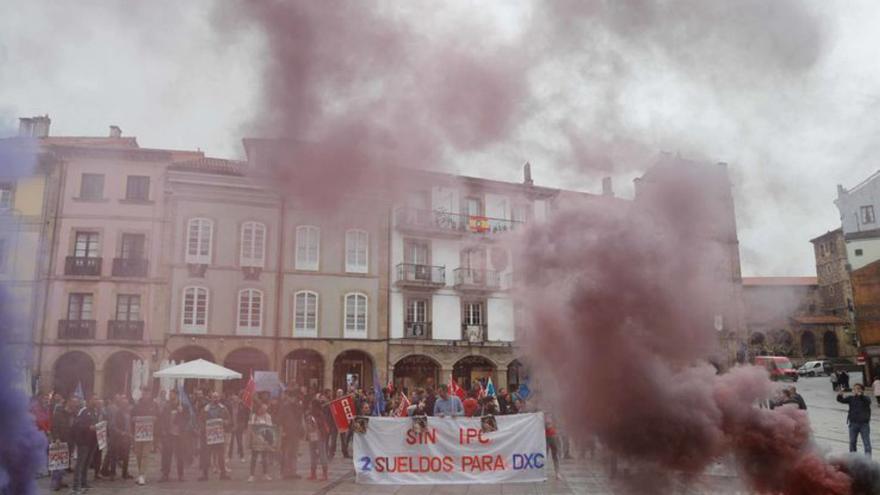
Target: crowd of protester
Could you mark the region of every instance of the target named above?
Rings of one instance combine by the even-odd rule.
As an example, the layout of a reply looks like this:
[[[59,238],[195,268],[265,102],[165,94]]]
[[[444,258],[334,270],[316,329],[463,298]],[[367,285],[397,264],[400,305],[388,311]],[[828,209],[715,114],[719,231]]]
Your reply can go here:
[[[258,465],[264,479],[271,480],[273,469],[284,479],[300,479],[297,462],[301,446],[308,453],[308,480],[327,480],[329,462],[338,454],[345,458],[352,456],[352,432],[338,432],[329,407],[332,400],[351,394],[357,413],[362,416],[461,416],[472,417],[513,414],[534,410],[514,387],[490,394],[476,381],[469,391],[452,390],[446,385],[420,387],[411,389],[388,387],[377,391],[350,387],[348,391],[326,389],[322,391],[294,386],[274,395],[264,392],[249,394],[247,390],[223,394],[208,388],[196,387],[185,393],[182,389],[162,391],[155,397],[145,388],[136,401],[122,394],[104,399],[93,396],[83,399],[75,395],[47,394],[35,399],[32,412],[40,429],[46,433],[51,445],[66,444],[69,450],[70,468],[51,472],[51,488],[56,491],[69,487],[76,495],[88,489],[92,480],[132,480],[141,486],[147,482],[147,457],[154,453],[160,460],[157,482],[171,482],[173,466],[174,479],[184,482],[187,469],[197,469],[200,481],[215,475],[222,480],[230,479],[230,462],[250,462],[249,481],[255,481]],[[250,450],[250,425],[277,426],[280,437],[278,448],[270,451]],[[560,455],[570,457],[568,443],[560,443],[557,425],[547,414],[546,432],[549,451],[557,471]],[[154,417],[152,441],[134,441],[134,426],[136,417]],[[221,419],[226,433],[224,443],[208,445],[206,431],[208,420]],[[107,446],[99,450],[96,425],[107,421]]]

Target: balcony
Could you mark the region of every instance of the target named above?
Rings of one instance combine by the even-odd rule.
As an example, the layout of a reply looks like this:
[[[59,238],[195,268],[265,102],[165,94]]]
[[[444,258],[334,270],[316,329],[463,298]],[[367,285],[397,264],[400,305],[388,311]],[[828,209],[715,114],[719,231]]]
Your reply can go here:
[[[462,268],[458,268],[454,270],[454,286],[456,290],[495,291],[502,290],[502,278],[500,273],[496,271],[484,269]]]
[[[487,342],[487,327],[485,324],[477,325],[462,324],[462,340],[470,344],[481,344]]]
[[[96,320],[59,320],[58,337],[59,340],[92,340],[95,338],[96,324]]]
[[[65,264],[65,275],[82,276],[101,276],[102,258],[92,257],[87,257],[67,256]]]
[[[108,331],[107,340],[120,340],[139,341],[143,340],[144,325],[144,321],[110,320],[108,320]]]
[[[401,286],[428,288],[436,288],[445,286],[446,282],[445,277],[445,267],[405,263],[401,263],[397,265],[397,272],[396,285]]]
[[[431,339],[431,322],[410,322],[408,321],[404,323],[404,338],[411,339]]]
[[[115,277],[146,277],[148,270],[148,262],[146,259],[134,258],[113,258],[112,275]]]
[[[395,224],[398,229],[441,234],[459,235],[464,234],[479,234],[490,235],[512,231],[524,224],[517,221],[480,216],[468,215],[435,210],[427,210],[404,207],[400,207],[395,210]]]

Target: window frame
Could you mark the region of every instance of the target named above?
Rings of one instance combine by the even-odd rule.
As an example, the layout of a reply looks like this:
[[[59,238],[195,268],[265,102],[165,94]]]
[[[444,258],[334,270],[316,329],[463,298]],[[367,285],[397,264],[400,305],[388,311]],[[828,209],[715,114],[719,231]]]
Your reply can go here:
[[[126,184],[125,201],[146,202],[150,201],[151,177],[147,175],[128,175],[126,178]],[[133,184],[137,184],[137,180],[133,183],[132,179],[144,179],[145,187],[133,187]],[[132,191],[141,192],[145,192],[144,196],[132,196]]]
[[[265,268],[267,237],[267,227],[265,223],[257,221],[246,221],[241,225],[240,232],[239,264],[243,267]],[[258,231],[262,237],[258,253],[256,244]],[[247,232],[250,232],[251,239],[247,239]],[[249,247],[250,253],[246,253],[246,247]]]
[[[484,299],[466,299],[461,301],[462,312],[461,317],[462,326],[466,327],[469,326],[476,326],[478,325],[487,328],[487,301]],[[480,305],[480,323],[470,323],[467,321],[469,316],[468,306],[473,305]]]
[[[431,316],[432,298],[428,295],[412,294],[408,294],[404,296],[403,319],[403,338],[427,339],[431,338],[430,324],[432,320]],[[426,324],[426,329],[425,334],[421,336],[412,335],[409,330],[411,324],[416,323]],[[410,313],[416,318],[418,312],[414,306],[417,303],[424,303],[424,320],[410,319]]]
[[[263,290],[256,288],[243,288],[238,291],[237,296],[236,331],[237,335],[262,335],[263,321],[263,315],[265,295]],[[245,309],[243,297],[247,293],[247,310],[245,316],[242,309]],[[256,313],[254,309],[255,300],[258,306]],[[242,323],[243,316],[248,324],[243,325]],[[257,324],[253,325],[255,318]]]
[[[94,320],[94,293],[78,292],[72,292],[68,294],[68,305],[66,315],[68,321],[90,321]],[[78,312],[76,315],[72,315],[71,310],[73,301],[77,298],[79,298],[78,307]],[[86,301],[88,302],[88,318],[84,318],[85,313]],[[79,316],[76,318],[71,318],[71,316]]]
[[[183,287],[181,302],[181,312],[180,327],[181,333],[192,334],[206,334],[209,322],[210,308],[210,291],[207,286],[191,285]],[[193,300],[192,323],[186,323],[186,316],[187,291],[194,290]],[[197,312],[198,304],[198,296],[200,291],[203,291],[205,300],[204,305],[204,324],[198,324]]]
[[[83,172],[81,175],[79,195],[78,199],[85,200],[100,201],[105,199],[104,195],[104,191],[106,183],[106,178],[105,174]],[[96,180],[100,179],[100,188],[96,191],[91,191],[90,189],[86,188],[87,178]],[[96,187],[97,183],[93,184],[89,184]],[[95,195],[91,194],[94,192],[98,193]]]
[[[206,217],[192,217],[187,220],[185,234],[185,262],[189,264],[203,264],[207,265],[211,263],[213,251],[213,239],[214,221]],[[193,247],[191,240],[192,230],[194,222],[199,224],[195,240],[195,253],[191,253],[191,247]],[[201,254],[203,244],[207,244],[207,254]],[[207,236],[203,235],[203,227],[207,232]]]
[[[93,259],[100,258],[101,249],[100,242],[100,233],[95,231],[85,230],[74,230],[73,249],[73,256],[77,258]],[[85,248],[84,255],[79,255],[80,243],[80,238],[81,236],[89,238],[85,242]],[[94,246],[93,250],[89,249]],[[92,242],[92,238],[94,238],[94,242]]]
[[[319,271],[320,267],[320,261],[321,231],[320,227],[313,225],[300,225],[295,228],[294,257],[294,267],[296,270],[309,271]],[[310,241],[312,240],[311,236],[311,232],[315,233],[314,243],[315,259],[311,260],[309,255],[312,248]],[[305,254],[305,259],[300,257],[301,249]]]
[[[369,333],[369,299],[368,295],[362,292],[347,292],[343,298],[343,338],[366,338]],[[354,298],[355,303],[354,312],[353,326],[349,327],[349,298]],[[360,315],[358,301],[363,298],[363,330],[357,329]]]
[[[860,217],[862,224],[872,224],[876,223],[876,218],[873,205],[865,205],[860,207]]]
[[[294,293],[293,302],[293,313],[292,336],[298,338],[316,338],[318,335],[318,330],[320,323],[320,296],[317,292],[310,290],[299,290]],[[309,318],[308,308],[309,304],[309,297],[314,297],[314,328],[310,328],[306,326]],[[303,327],[298,327],[298,311],[300,307],[299,299],[300,295],[305,296],[305,310],[303,313]]]
[[[139,322],[143,320],[143,314],[140,294],[117,294],[116,306],[115,308],[114,317],[115,321]],[[137,319],[132,319],[132,301],[137,300]],[[120,304],[124,300],[128,300],[124,307],[126,311],[123,314],[127,317],[124,319],[120,318]]]
[[[147,235],[142,233],[124,232],[120,234],[119,245],[119,258],[129,260],[139,260],[146,259]],[[126,239],[136,239],[140,240],[140,252],[134,254],[141,254],[138,257],[126,256],[131,254],[134,250],[126,248],[127,246]],[[133,246],[138,246],[138,242],[133,244],[128,244],[129,248]]]
[[[349,229],[345,231],[345,272],[350,273],[366,274],[369,273],[369,250],[370,238],[368,231],[361,229]],[[355,264],[350,263],[350,255],[353,251]],[[353,248],[349,245],[353,235],[355,247]],[[361,254],[363,254],[363,263],[359,263]],[[360,245],[363,240],[363,246]],[[363,253],[360,252],[362,247]]]

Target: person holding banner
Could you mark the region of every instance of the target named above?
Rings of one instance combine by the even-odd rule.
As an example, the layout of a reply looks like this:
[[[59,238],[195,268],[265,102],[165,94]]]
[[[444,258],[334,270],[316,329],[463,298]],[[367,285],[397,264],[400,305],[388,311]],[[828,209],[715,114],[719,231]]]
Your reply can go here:
[[[220,401],[220,394],[212,391],[209,402],[201,412],[202,437],[201,442],[201,457],[200,462],[203,475],[197,480],[207,482],[212,456],[216,461],[220,471],[220,480],[230,480],[226,468],[224,450],[225,441],[223,436],[225,428],[229,423],[231,418],[228,410]],[[209,431],[209,425],[220,424],[220,433],[215,435],[213,430]]]
[[[152,394],[149,388],[142,389],[141,397],[131,411],[131,417],[158,417],[159,413],[157,404],[153,399]],[[135,442],[134,449],[137,462],[138,472],[137,485],[144,485],[146,482],[144,474],[144,458],[145,452],[152,452],[152,442]]]
[[[265,450],[256,450],[254,447],[256,443],[253,438],[254,432],[253,426],[263,425],[268,426],[272,426],[272,418],[269,413],[268,406],[265,402],[261,402],[256,406],[258,411],[251,415],[249,426],[251,426],[250,433],[251,437],[249,442],[251,449],[250,475],[247,481],[253,483],[256,467],[257,457],[260,457],[264,479],[271,482],[271,477],[268,473],[268,458],[269,451]]]
[[[173,389],[168,393],[168,399],[160,412],[154,433],[158,435],[161,440],[161,467],[162,475],[160,482],[168,481],[171,468],[172,456],[176,461],[178,481],[184,481],[184,453],[188,437],[188,428],[191,419],[188,409],[181,404],[178,391]]]
[[[450,395],[447,385],[443,384],[438,386],[439,395],[434,404],[433,415],[440,417],[453,416],[451,417],[461,416],[464,414],[464,410],[461,400],[456,395]]]
[[[68,460],[72,457],[73,450],[75,447],[75,442],[72,435],[72,428],[75,415],[79,408],[79,400],[72,396],[63,407],[57,408],[54,412],[52,420],[51,438],[53,443],[64,444],[68,445]],[[60,469],[51,472],[51,490],[57,491],[68,486],[63,480],[65,469]]]
[[[322,473],[321,481],[327,480],[328,464],[326,451],[327,439],[329,428],[326,422],[326,415],[322,406],[322,401],[316,398],[312,400],[310,408],[305,420],[306,431],[310,452],[310,475],[308,479],[313,481],[317,479],[316,472],[318,463],[321,463]]]

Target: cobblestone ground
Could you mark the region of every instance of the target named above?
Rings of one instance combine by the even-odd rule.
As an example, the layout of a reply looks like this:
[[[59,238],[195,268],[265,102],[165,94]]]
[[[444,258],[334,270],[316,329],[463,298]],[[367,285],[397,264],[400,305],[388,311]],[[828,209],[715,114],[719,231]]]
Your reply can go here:
[[[232,481],[219,481],[215,473],[209,482],[192,481],[199,475],[195,467],[187,469],[186,475],[190,481],[181,482],[157,483],[158,455],[154,455],[147,469],[148,485],[141,487],[129,482],[96,481],[88,495],[124,494],[129,495],[237,495],[251,493],[281,493],[293,495],[376,494],[412,495],[421,494],[497,495],[518,494],[601,494],[624,493],[619,477],[612,480],[606,473],[607,462],[601,458],[562,460],[561,480],[552,480],[542,483],[514,484],[412,486],[379,486],[354,484],[352,461],[336,457],[331,464],[328,482],[318,482],[281,480],[246,482],[250,463],[232,462]],[[805,398],[816,441],[820,449],[831,454],[848,452],[848,436],[845,423],[846,411],[845,405],[837,403],[827,377],[804,378],[797,383],[799,391]],[[716,465],[701,478],[661,489],[655,493],[696,494],[725,494],[748,493],[740,484],[733,468]],[[872,443],[880,446],[880,413],[875,403],[875,413],[872,420]],[[47,478],[39,481],[42,493],[50,494]],[[299,465],[308,464],[308,458],[301,453]],[[852,374],[852,384],[861,381],[860,375]],[[272,468],[277,476],[277,465]]]

